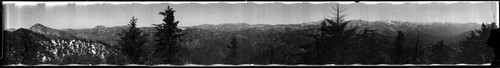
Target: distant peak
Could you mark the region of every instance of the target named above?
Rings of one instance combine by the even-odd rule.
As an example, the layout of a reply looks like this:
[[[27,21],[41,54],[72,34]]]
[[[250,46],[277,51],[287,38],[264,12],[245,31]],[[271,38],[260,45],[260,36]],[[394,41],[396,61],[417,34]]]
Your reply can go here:
[[[29,29],[42,28],[47,28],[47,27],[39,23],[36,23],[36,24],[30,27]]]
[[[39,23],[37,23],[33,26],[45,26]]]

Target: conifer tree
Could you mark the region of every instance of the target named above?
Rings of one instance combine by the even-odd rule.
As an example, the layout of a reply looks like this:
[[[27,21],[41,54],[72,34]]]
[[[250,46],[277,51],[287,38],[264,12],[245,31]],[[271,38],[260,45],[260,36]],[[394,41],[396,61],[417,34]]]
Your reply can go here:
[[[179,21],[175,21],[174,12],[176,11],[174,10],[168,6],[166,10],[163,12],[159,12],[159,14],[164,16],[163,23],[159,24],[152,24],[156,27],[154,28],[158,31],[154,34],[157,38],[155,41],[157,42],[156,47],[156,55],[161,58],[165,58],[161,61],[168,63],[166,64],[178,64],[182,62],[180,60],[181,46],[177,44],[180,40],[179,38],[184,35],[186,35],[181,33],[182,30],[177,27]]]
[[[232,39],[231,37],[230,46],[229,44],[226,48],[230,49],[230,52],[227,59],[227,64],[236,64],[236,60],[238,59],[237,48],[238,50],[238,45],[236,39],[236,35],[235,37],[233,33]]]
[[[312,51],[307,52],[303,61],[307,63],[320,64],[327,64],[335,62],[342,62],[343,59],[338,59],[338,56],[347,49],[349,48],[349,45],[353,45],[354,38],[356,31],[358,27],[350,28],[352,29],[347,29],[347,26],[350,21],[345,21],[344,19],[347,15],[343,13],[346,9],[345,7],[340,7],[338,3],[334,8],[333,6],[334,12],[332,12],[334,16],[332,19],[325,18],[321,23],[321,27],[319,28],[320,34],[321,35],[310,35],[311,37],[316,38],[316,42],[314,44],[305,46],[302,48],[307,48]]]
[[[137,29],[136,24],[138,19],[134,17],[133,16],[128,25],[129,27],[127,30],[123,30],[123,32],[117,35],[119,35],[121,39],[119,42],[120,45],[122,46],[121,51],[125,53],[130,58],[132,62],[139,63],[138,61],[141,56],[142,51],[143,53],[142,47],[146,41],[147,35],[141,33],[143,32],[138,28]]]
[[[419,46],[420,48],[420,45],[421,41],[420,43],[420,38],[418,35],[415,45],[414,50],[415,50],[412,57],[412,61],[408,61],[405,63],[417,63],[418,57],[420,57],[418,54],[420,50]]]
[[[395,53],[392,55],[395,57],[394,60],[395,62],[400,64],[405,62],[407,61],[405,55],[403,51],[403,43],[406,39],[406,36],[404,32],[402,31],[398,31],[397,30],[398,34],[395,38],[395,42],[391,45],[394,47],[393,50]]]

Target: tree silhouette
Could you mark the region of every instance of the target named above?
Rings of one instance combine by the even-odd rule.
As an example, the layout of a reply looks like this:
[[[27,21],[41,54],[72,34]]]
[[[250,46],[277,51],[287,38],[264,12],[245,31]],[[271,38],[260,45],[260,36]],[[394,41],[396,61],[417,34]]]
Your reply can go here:
[[[117,35],[119,35],[121,39],[119,42],[120,45],[122,46],[121,51],[125,53],[130,58],[132,62],[138,63],[139,57],[141,57],[141,53],[143,52],[141,47],[143,46],[146,41],[147,35],[141,33],[143,32],[138,28],[137,29],[136,24],[138,19],[134,17],[133,16],[128,25],[130,27],[126,30],[123,30],[123,32]]]
[[[336,62],[342,62],[343,59],[339,59],[341,58],[337,56],[340,56],[349,46],[347,45],[353,45],[354,43],[350,41],[354,41],[355,31],[356,31],[358,27],[350,28],[352,29],[347,29],[347,26],[350,21],[344,21],[344,17],[348,15],[342,13],[347,9],[344,7],[340,7],[338,3],[334,8],[333,6],[334,12],[331,13],[333,13],[335,17],[333,19],[329,19],[325,18],[321,23],[321,27],[319,28],[320,34],[321,35],[308,35],[316,39],[316,42],[311,45],[307,45],[303,47],[309,50],[308,55],[305,55],[306,58],[305,58],[304,62],[308,63],[319,64],[324,64]]]
[[[239,58],[237,53],[238,45],[236,40],[236,36],[233,34],[230,42],[230,46],[229,44],[226,48],[230,49],[230,53],[228,54],[227,63],[228,64],[236,64],[236,60]]]
[[[418,36],[416,41],[415,45],[414,49],[415,47],[414,51],[415,50],[413,54],[414,54],[412,57],[412,61],[408,61],[405,63],[417,63],[417,62],[419,55],[418,55],[420,48],[419,47],[421,46],[419,46],[421,42],[420,41],[420,36]]]
[[[407,62],[408,60],[406,59],[406,55],[403,50],[403,43],[406,39],[406,36],[404,32],[402,31],[398,31],[397,30],[398,34],[395,38],[395,40],[393,44],[391,45],[394,47],[393,50],[395,53],[392,55],[396,58],[394,58],[395,63],[401,64]]]
[[[154,28],[158,31],[155,34],[155,36],[159,39],[156,39],[157,42],[156,47],[159,48],[155,50],[157,56],[158,54],[158,57],[165,58],[161,61],[168,63],[173,64],[179,64],[180,62],[179,55],[181,52],[180,53],[181,46],[178,45],[179,39],[181,36],[186,35],[181,33],[182,30],[177,27],[179,21],[174,21],[175,19],[173,13],[174,15],[175,10],[169,6],[168,7],[165,11],[166,12],[159,12],[159,14],[164,16],[163,22],[165,23],[160,24],[152,24],[156,27]]]

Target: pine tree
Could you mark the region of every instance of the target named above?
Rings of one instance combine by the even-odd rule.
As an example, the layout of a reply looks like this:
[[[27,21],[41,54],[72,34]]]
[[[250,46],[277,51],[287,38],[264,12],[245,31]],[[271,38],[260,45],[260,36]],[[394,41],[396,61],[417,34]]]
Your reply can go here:
[[[312,45],[308,45],[303,47],[306,48],[312,48],[305,56],[304,60],[303,61],[307,63],[322,64],[327,64],[335,62],[343,62],[344,59],[339,59],[339,57],[337,57],[344,53],[341,52],[343,52],[351,46],[347,46],[355,44],[351,41],[354,41],[355,31],[356,31],[358,27],[350,28],[352,29],[347,29],[347,26],[350,21],[344,21],[345,16],[347,16],[347,15],[343,13],[346,9],[347,8],[340,7],[338,3],[336,6],[337,7],[333,7],[334,11],[334,13],[333,13],[335,17],[333,19],[329,19],[325,18],[324,21],[321,22],[321,26],[319,30],[321,32],[320,35],[309,35],[312,37],[316,38],[316,42]]]
[[[236,37],[233,33],[233,37],[231,38],[230,45],[229,44],[226,48],[230,49],[230,52],[227,59],[227,64],[236,64],[236,60],[238,59],[237,48],[238,50],[238,45],[236,39]]]
[[[404,55],[406,55],[404,52],[403,47],[403,43],[406,39],[406,36],[404,32],[402,31],[398,31],[397,30],[398,34],[395,38],[395,40],[393,44],[391,45],[394,47],[393,50],[395,53],[392,55],[396,58],[394,58],[395,63],[401,64],[406,62],[409,61],[405,58],[408,57]]]
[[[158,57],[165,58],[161,61],[171,64],[177,64],[181,63],[180,59],[181,47],[178,43],[180,41],[179,38],[184,35],[186,35],[181,33],[182,30],[177,27],[179,21],[175,21],[174,15],[175,10],[169,6],[167,7],[169,8],[164,11],[166,12],[159,12],[159,14],[164,16],[163,23],[161,24],[154,24],[155,28],[157,31],[155,34],[155,35],[158,39],[154,40],[157,42],[156,47],[157,48],[155,52]]]
[[[122,46],[121,51],[125,53],[129,58],[130,56],[131,61],[137,63],[141,63],[138,61],[141,56],[142,51],[142,47],[146,41],[147,35],[141,33],[143,32],[138,28],[137,29],[136,24],[138,19],[134,17],[133,16],[128,25],[130,27],[126,30],[123,30],[123,32],[117,35],[119,35],[121,39],[119,42],[120,45]]]
[[[408,61],[405,63],[417,63],[417,61],[420,56],[418,55],[420,48],[419,47],[421,46],[419,46],[421,42],[420,43],[420,38],[418,35],[415,45],[414,50],[415,50],[412,57],[412,61]]]

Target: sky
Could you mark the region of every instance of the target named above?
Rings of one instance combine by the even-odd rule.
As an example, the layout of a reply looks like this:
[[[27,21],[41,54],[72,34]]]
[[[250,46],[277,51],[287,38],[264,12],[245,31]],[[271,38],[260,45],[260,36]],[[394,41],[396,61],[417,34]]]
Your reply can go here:
[[[260,24],[296,24],[322,20],[332,15],[330,12],[335,3],[314,4],[310,3],[297,3],[293,4],[273,3],[262,4],[250,3],[229,4],[225,3],[202,4],[196,3],[175,4],[169,3],[141,4],[92,4],[82,5],[73,3],[60,5],[45,3],[26,5],[22,5],[22,3],[3,3],[4,13],[4,27],[9,28],[28,28],[34,24],[39,23],[49,27],[58,29],[75,28],[92,28],[99,25],[102,25],[107,27],[127,25],[133,16],[138,19],[137,26],[142,27],[152,27],[152,24],[158,24],[162,23],[163,16],[159,15],[158,13],[165,10],[168,5],[177,11],[174,14],[176,20],[180,21],[179,26],[192,26],[206,24],[239,23]],[[351,20],[384,21],[388,20],[415,22],[446,22],[467,23],[471,22],[478,23],[489,23],[494,21],[498,21],[498,2],[485,1],[474,3],[428,3],[424,4],[418,3],[380,3],[376,4],[372,3],[361,3],[339,4],[347,9],[345,13],[349,14],[346,19]]]

